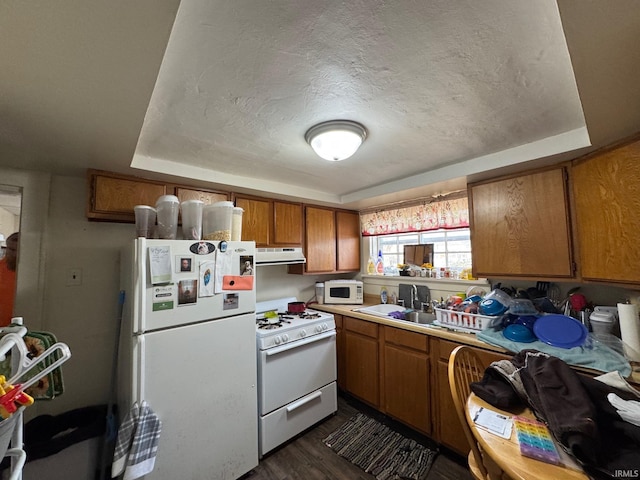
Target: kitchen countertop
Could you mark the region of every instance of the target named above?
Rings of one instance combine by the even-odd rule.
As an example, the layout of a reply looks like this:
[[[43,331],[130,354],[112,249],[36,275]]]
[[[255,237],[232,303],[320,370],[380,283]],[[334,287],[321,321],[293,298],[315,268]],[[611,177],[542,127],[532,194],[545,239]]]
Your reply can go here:
[[[399,320],[372,315],[357,311],[364,307],[379,304],[379,302],[371,301],[365,301],[364,304],[352,305],[342,305],[314,304],[309,306],[310,308],[340,315],[344,315],[361,319],[380,324],[424,334],[458,343],[476,347],[491,351],[507,354],[513,353],[501,347],[489,344],[477,339],[476,335],[472,333],[455,332],[442,327],[430,326]],[[634,371],[627,380],[635,386],[640,386],[640,371]],[[573,366],[578,370],[587,372],[594,375],[599,375],[603,372]]]

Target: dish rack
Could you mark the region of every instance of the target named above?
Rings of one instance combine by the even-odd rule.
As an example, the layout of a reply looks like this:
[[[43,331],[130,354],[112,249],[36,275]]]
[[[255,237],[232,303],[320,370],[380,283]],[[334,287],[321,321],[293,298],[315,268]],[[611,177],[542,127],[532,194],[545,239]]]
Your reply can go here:
[[[503,316],[489,316],[439,308],[434,308],[436,316],[436,321],[439,325],[457,330],[470,333],[475,333],[499,324]]]
[[[31,359],[23,338],[28,330],[23,326],[21,317],[14,317],[10,326],[0,328],[0,360],[4,360],[6,354],[11,353],[11,377],[5,383],[24,389],[34,384],[40,379],[69,359],[71,355],[68,345],[58,342],[53,345],[36,357]],[[0,420],[0,458],[11,457],[11,464],[7,480],[22,480],[22,470],[26,461],[26,454],[23,448],[23,405],[7,418]],[[35,368],[39,367],[40,371],[26,380],[20,381],[23,376]]]

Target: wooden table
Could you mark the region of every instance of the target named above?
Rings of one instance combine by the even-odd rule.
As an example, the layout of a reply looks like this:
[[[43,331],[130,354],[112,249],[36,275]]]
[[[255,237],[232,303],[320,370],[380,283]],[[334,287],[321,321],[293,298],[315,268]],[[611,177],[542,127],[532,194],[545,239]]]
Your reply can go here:
[[[512,430],[511,437],[507,440],[476,426],[472,418],[479,408],[483,407],[503,414],[508,416],[519,415],[534,419],[536,418],[529,409],[506,411],[501,410],[487,403],[472,393],[467,401],[466,416],[472,432],[481,447],[502,470],[513,479],[528,480],[554,480],[558,479],[569,480],[588,480],[589,477],[582,472],[563,466],[554,465],[523,456],[520,453],[515,427]]]

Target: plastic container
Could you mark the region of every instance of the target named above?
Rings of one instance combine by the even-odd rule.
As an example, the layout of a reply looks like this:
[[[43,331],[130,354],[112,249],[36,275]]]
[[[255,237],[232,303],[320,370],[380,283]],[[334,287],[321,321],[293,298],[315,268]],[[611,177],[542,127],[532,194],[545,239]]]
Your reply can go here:
[[[241,241],[243,212],[245,211],[240,207],[234,207],[232,213],[232,217],[231,240],[233,241]]]
[[[156,209],[150,206],[144,205],[136,205],[134,208],[136,232],[136,237],[153,238],[153,234],[156,221]]]
[[[318,304],[324,304],[324,294],[325,288],[324,283],[319,282],[315,284],[315,293]]]
[[[382,254],[381,250],[379,250],[376,265],[376,274],[379,275],[383,275],[384,273],[384,266]]]
[[[600,311],[594,311],[589,318],[591,329],[594,334],[612,334],[614,328],[615,322],[615,316],[613,313]]]
[[[203,239],[217,241],[231,241],[232,217],[234,207],[232,202],[226,201],[215,203],[211,205],[205,205],[203,213]]]
[[[516,315],[536,315],[538,312],[534,305],[532,301],[528,299],[519,298],[515,299],[512,299],[509,308],[508,313]]]
[[[199,200],[190,200],[182,202],[181,206],[183,238],[187,240],[200,240],[202,237],[202,227],[204,202]]]
[[[156,203],[157,221],[157,228],[158,238],[163,239],[176,239],[177,237],[178,216],[180,207],[180,203],[178,197],[171,195],[166,195],[159,197]]]

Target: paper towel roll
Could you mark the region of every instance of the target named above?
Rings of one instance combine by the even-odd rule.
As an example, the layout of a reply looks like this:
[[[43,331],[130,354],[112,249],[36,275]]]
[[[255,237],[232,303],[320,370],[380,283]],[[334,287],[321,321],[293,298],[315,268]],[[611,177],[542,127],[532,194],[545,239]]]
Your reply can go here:
[[[626,304],[618,303],[617,305],[619,316],[621,338],[625,346],[625,353],[628,359],[632,361],[640,361],[640,322],[638,304]]]

